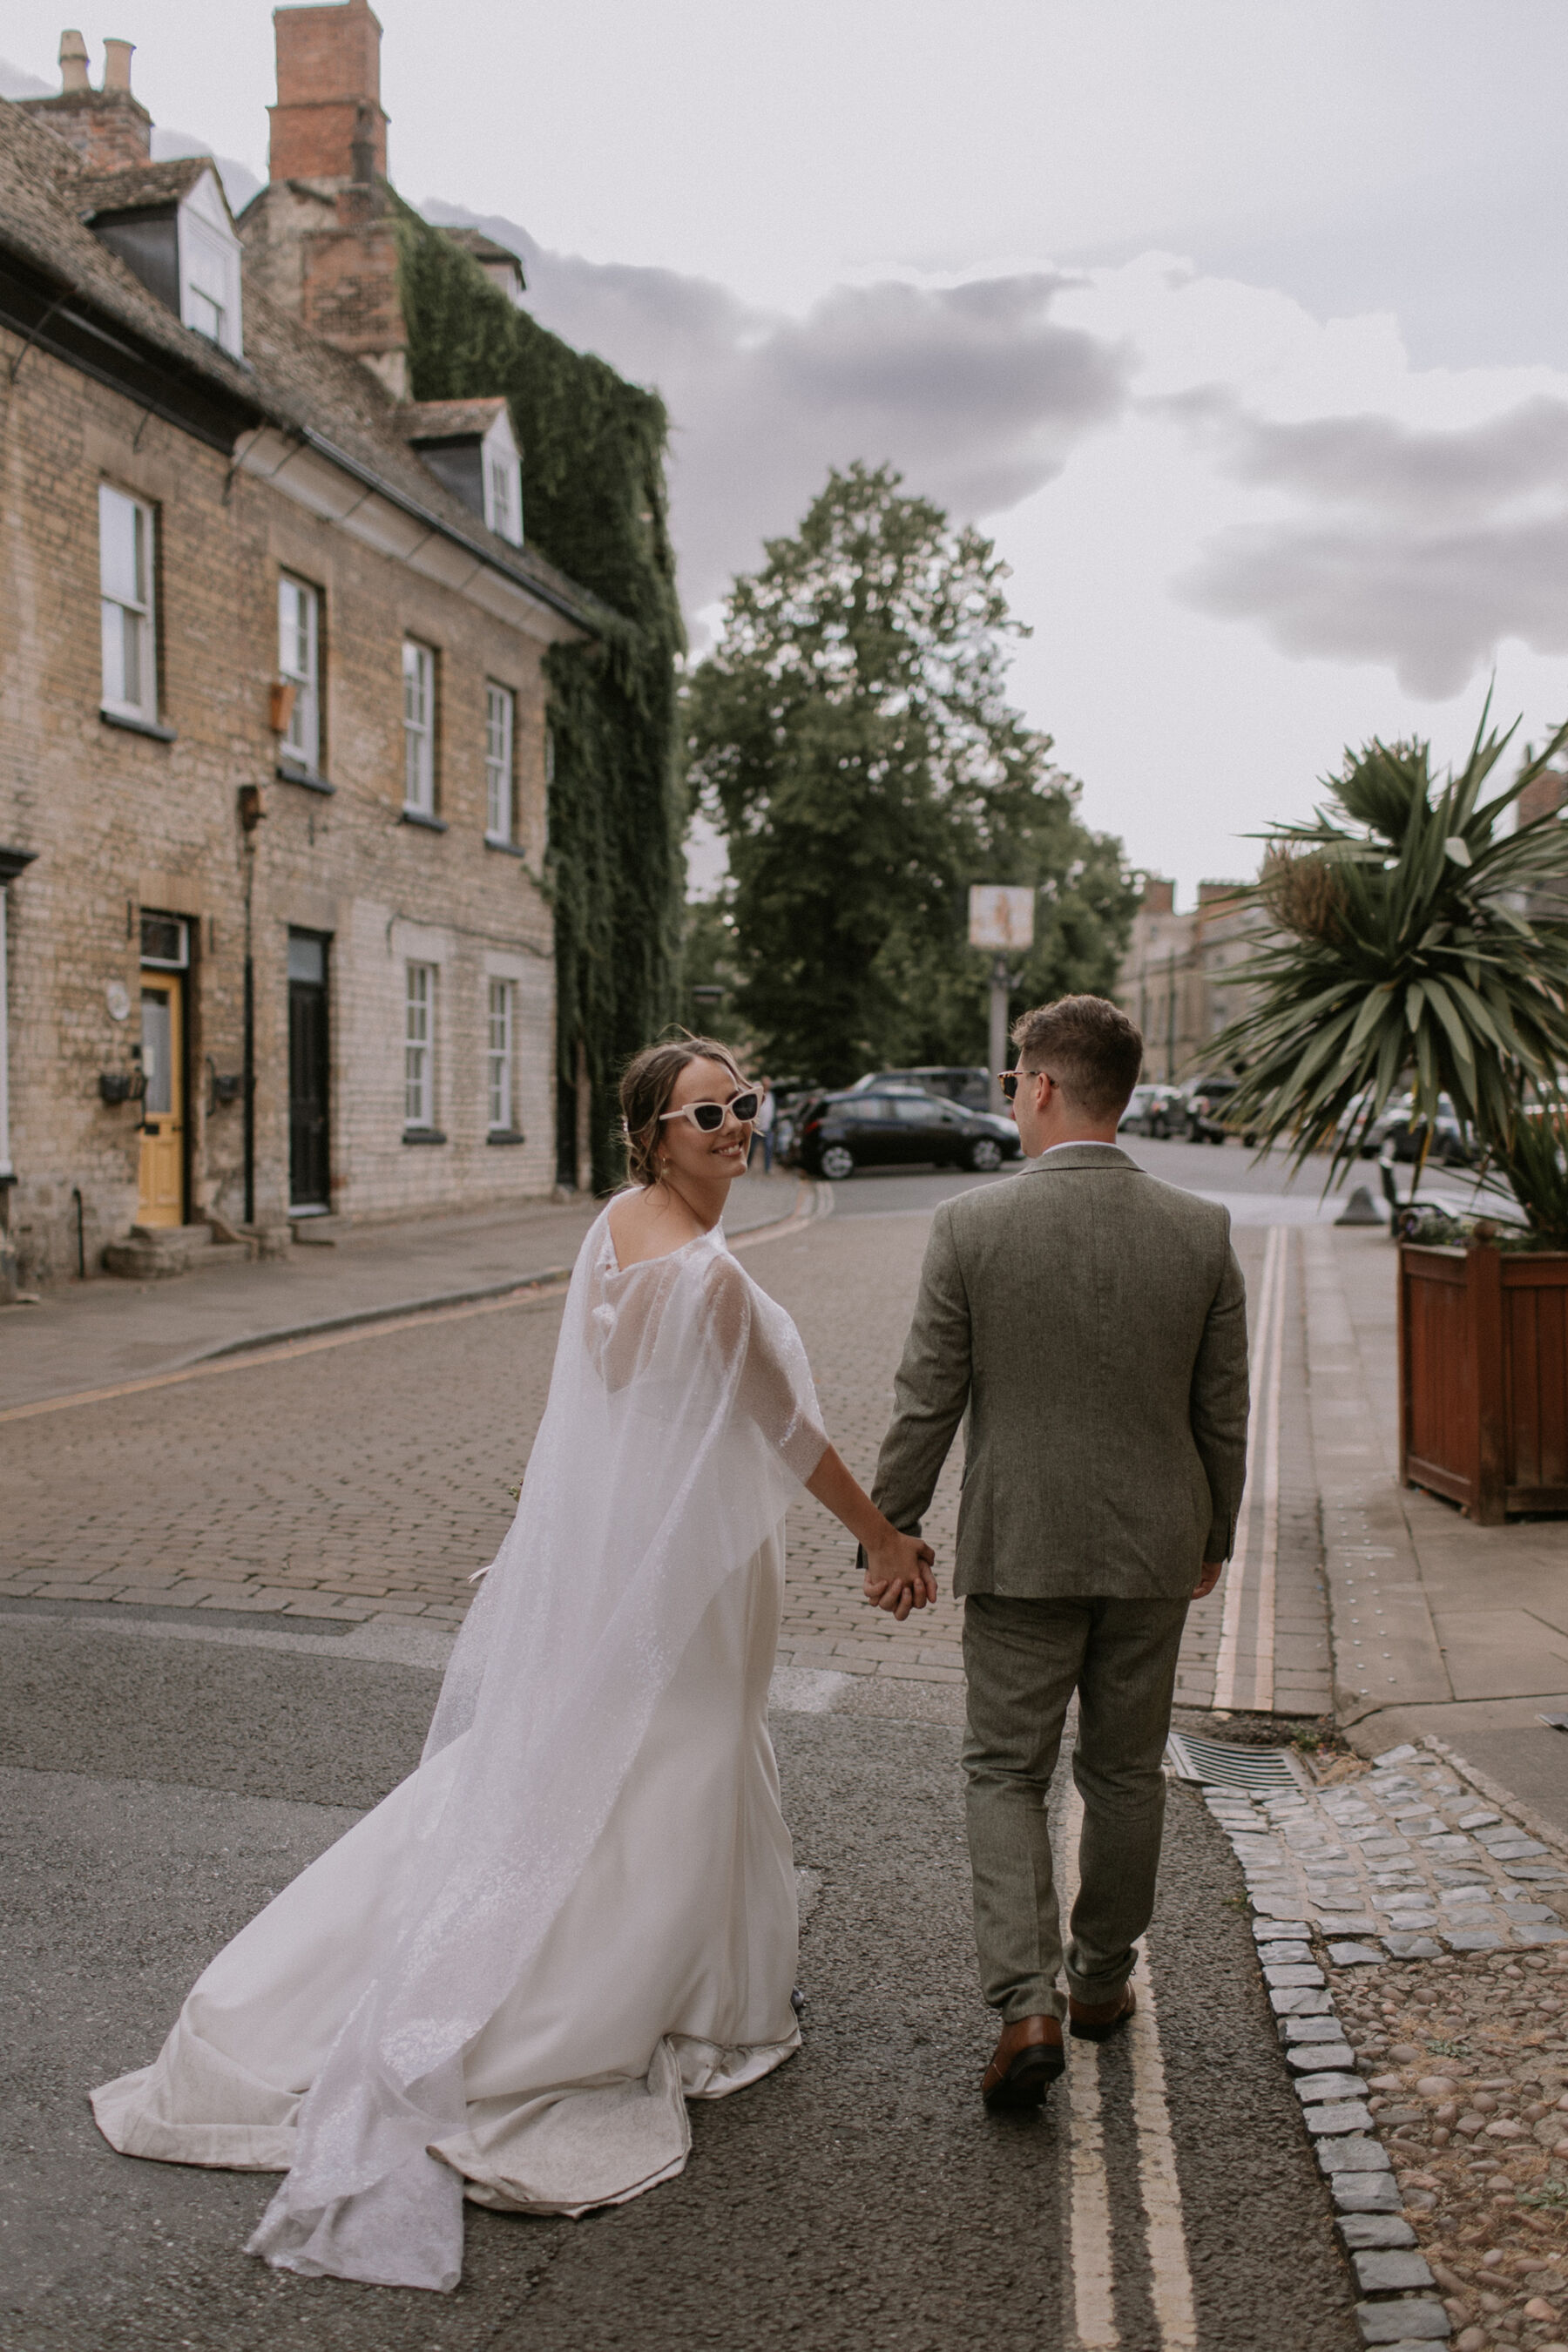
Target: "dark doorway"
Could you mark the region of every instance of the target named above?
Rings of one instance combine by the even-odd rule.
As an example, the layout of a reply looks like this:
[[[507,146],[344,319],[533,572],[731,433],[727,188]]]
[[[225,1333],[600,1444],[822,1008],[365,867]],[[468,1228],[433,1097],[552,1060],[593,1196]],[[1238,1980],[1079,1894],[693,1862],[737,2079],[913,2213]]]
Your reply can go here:
[[[290,1209],[294,1211],[330,1208],[330,1066],[327,971],[328,940],[321,935],[290,930],[288,942],[289,1145]]]

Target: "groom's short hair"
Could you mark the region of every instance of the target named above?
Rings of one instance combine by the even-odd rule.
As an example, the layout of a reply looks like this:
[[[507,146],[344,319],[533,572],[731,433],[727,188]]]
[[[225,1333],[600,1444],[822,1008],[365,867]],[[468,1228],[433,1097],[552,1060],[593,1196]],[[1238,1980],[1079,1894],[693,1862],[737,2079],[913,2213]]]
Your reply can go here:
[[[1048,1071],[1071,1105],[1095,1120],[1121,1117],[1139,1079],[1143,1055],[1142,1034],[1124,1012],[1103,997],[1077,993],[1022,1014],[1012,1028],[1019,1066]]]

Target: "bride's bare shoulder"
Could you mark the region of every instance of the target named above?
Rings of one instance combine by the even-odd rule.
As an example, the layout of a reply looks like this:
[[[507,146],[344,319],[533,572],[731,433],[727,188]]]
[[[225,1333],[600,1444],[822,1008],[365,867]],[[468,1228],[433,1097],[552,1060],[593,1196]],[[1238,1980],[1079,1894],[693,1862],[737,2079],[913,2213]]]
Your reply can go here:
[[[669,1255],[700,1235],[702,1229],[679,1204],[670,1202],[655,1186],[626,1192],[612,1203],[608,1214],[608,1229],[617,1267],[624,1271],[636,1265]]]

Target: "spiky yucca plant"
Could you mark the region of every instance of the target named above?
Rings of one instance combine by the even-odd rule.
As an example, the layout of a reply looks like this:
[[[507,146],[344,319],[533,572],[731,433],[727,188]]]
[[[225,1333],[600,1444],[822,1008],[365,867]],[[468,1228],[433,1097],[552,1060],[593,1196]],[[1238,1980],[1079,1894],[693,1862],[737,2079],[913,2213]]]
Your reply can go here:
[[[1268,916],[1272,938],[1240,975],[1254,987],[1251,1007],[1215,1042],[1215,1056],[1242,1073],[1226,1118],[1267,1144],[1288,1141],[1293,1164],[1327,1150],[1336,1172],[1355,1157],[1362,1139],[1403,1081],[1413,1088],[1415,1120],[1431,1122],[1446,1092],[1463,1123],[1512,1183],[1530,1223],[1554,1235],[1568,1220],[1568,1189],[1552,1158],[1561,1132],[1556,1075],[1568,1060],[1568,915],[1528,918],[1522,905],[1543,886],[1568,879],[1568,812],[1555,812],[1505,832],[1501,821],[1568,740],[1567,724],[1490,799],[1482,795],[1513,734],[1489,730],[1489,698],[1468,760],[1457,773],[1433,778],[1426,742],[1370,743],[1347,758],[1313,824],[1271,827],[1253,900]],[[1533,1090],[1549,1108],[1527,1119],[1522,1106]]]

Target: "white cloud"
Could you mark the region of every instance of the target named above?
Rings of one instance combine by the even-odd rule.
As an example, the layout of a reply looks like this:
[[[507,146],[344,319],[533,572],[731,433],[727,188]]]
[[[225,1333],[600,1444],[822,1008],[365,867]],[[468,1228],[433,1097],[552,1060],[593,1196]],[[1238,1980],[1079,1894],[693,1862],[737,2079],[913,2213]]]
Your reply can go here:
[[[1177,589],[1194,605],[1226,619],[1257,621],[1288,655],[1387,664],[1408,693],[1434,698],[1458,695],[1511,637],[1549,656],[1568,653],[1568,400],[1539,394],[1471,425],[1436,428],[1374,413],[1288,421],[1247,413],[1229,394],[1210,389],[1169,403],[1170,413],[1192,424],[1224,471],[1242,485],[1287,493],[1299,503],[1293,513],[1219,531]]]
[[[543,251],[513,225],[491,216],[480,225],[524,255],[531,311],[572,343],[598,352],[636,380],[658,383],[671,412],[674,528],[688,611],[698,612],[724,592],[732,574],[758,561],[763,538],[790,530],[834,464],[893,462],[913,488],[965,518],[1009,509],[1056,477],[1087,434],[1113,423],[1125,404],[1131,353],[1119,341],[1058,320],[1057,306],[1070,280],[1042,268],[943,284],[893,279],[831,289],[801,319],[753,310],[720,286],[674,272],[609,267]],[[430,218],[465,219],[454,207],[429,204]]]

